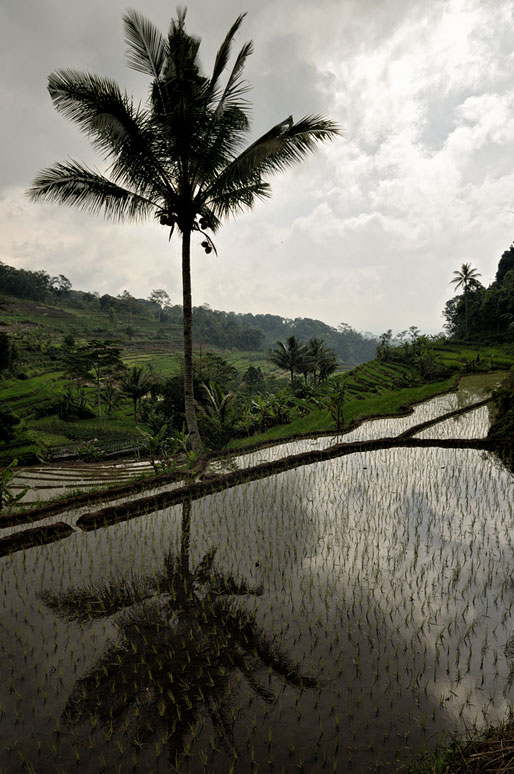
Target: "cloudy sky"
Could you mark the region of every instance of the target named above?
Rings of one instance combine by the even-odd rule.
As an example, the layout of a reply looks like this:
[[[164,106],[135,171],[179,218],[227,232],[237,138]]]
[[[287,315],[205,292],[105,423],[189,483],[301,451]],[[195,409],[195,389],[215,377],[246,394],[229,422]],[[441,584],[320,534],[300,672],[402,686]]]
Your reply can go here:
[[[361,331],[401,330],[413,324],[430,333],[442,330],[444,302],[452,296],[451,273],[467,260],[479,270],[486,285],[494,279],[497,262],[514,239],[514,5],[512,0],[305,0],[188,0],[187,29],[202,38],[202,62],[209,73],[216,49],[239,12],[249,11],[236,43],[252,39],[256,48],[245,69],[253,105],[253,134],[260,133],[290,114],[297,118],[319,112],[340,123],[345,135],[320,149],[300,166],[272,179],[273,198],[224,225],[216,239],[218,257],[193,250],[193,302],[224,310],[317,318],[335,326],[344,321]],[[24,194],[38,170],[70,157],[100,167],[102,163],[78,129],[54,110],[46,89],[47,74],[58,68],[70,67],[112,77],[139,100],[147,97],[147,79],[126,66],[122,22],[123,11],[134,6],[165,32],[175,7],[161,0],[6,0],[0,6],[0,86],[2,95],[0,201],[0,261],[16,267],[67,275],[75,288],[116,295],[126,289],[136,297],[147,297],[154,288],[166,288],[174,303],[181,303],[179,245],[160,225],[116,224],[63,207],[31,203]]]

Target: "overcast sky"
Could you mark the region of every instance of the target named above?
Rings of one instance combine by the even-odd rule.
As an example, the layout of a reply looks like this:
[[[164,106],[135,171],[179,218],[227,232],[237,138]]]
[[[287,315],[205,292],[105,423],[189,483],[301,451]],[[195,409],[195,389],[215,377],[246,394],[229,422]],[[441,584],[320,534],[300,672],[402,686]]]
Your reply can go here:
[[[427,333],[442,330],[444,302],[452,296],[451,273],[468,261],[481,272],[484,285],[493,281],[497,263],[514,238],[514,3],[508,0],[307,0],[188,0],[187,30],[202,37],[202,64],[210,72],[216,49],[239,12],[248,11],[236,44],[252,39],[256,48],[245,69],[253,105],[253,132],[259,133],[291,114],[297,119],[308,113],[322,113],[341,124],[345,136],[323,146],[300,166],[272,178],[273,197],[225,224],[216,237],[218,257],[193,248],[193,303],[223,310],[318,318],[334,326],[344,321],[361,331],[401,330],[415,324]],[[165,288],[174,303],[181,303],[179,242],[158,225],[117,224],[64,207],[30,203],[24,193],[39,170],[69,157],[101,167],[101,160],[89,147],[87,137],[55,111],[45,87],[48,74],[57,68],[70,67],[112,77],[139,100],[147,96],[147,79],[126,66],[121,15],[134,6],[165,32],[175,8],[163,0],[3,0],[0,9],[0,81],[2,98],[0,200],[0,261],[16,267],[67,275],[75,288],[116,295],[125,289],[137,297],[147,297],[154,288]]]

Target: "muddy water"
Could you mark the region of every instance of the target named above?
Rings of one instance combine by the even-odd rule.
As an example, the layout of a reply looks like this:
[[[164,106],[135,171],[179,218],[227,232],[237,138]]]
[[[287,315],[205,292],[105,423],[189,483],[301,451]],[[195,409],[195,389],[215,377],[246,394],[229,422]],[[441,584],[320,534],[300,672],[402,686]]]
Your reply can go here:
[[[129,582],[161,572],[168,549],[175,557],[184,551],[180,506],[109,528],[75,535],[52,546],[31,549],[0,560],[0,582],[3,590],[0,697],[3,735],[14,751],[0,753],[0,771],[22,771],[21,755],[38,770],[75,770],[75,754],[80,755],[79,771],[96,772],[104,760],[108,770],[129,771],[133,755],[140,771],[171,771],[167,745],[155,746],[167,734],[162,722],[174,709],[166,704],[169,690],[177,700],[180,684],[189,686],[182,712],[192,712],[182,751],[190,744],[190,757],[181,760],[178,771],[227,773],[238,755],[234,772],[252,772],[252,760],[266,771],[270,759],[277,771],[347,770],[351,759],[354,771],[392,771],[413,750],[433,745],[442,734],[503,716],[514,699],[512,676],[514,529],[514,479],[492,457],[473,450],[394,449],[331,460],[241,486],[193,503],[187,561],[192,572],[212,553],[216,575],[233,578],[232,592],[224,598],[229,608],[252,613],[254,632],[246,641],[246,654],[232,629],[233,658],[219,662],[227,677],[217,694],[210,686],[207,664],[216,663],[225,607],[217,611],[217,633],[198,633],[197,620],[208,613],[208,583],[198,578],[194,587],[199,603],[167,609],[171,597],[166,589],[141,605],[128,604],[80,623],[63,617],[69,590],[90,590],[97,584]],[[157,608],[165,611],[164,624],[139,626],[145,637],[136,640],[127,632],[126,615]],[[116,689],[120,727],[101,714],[100,707],[110,700],[110,686]],[[139,715],[143,711],[151,726],[146,743],[132,744]],[[141,657],[145,664],[144,680],[126,694],[125,682]],[[190,655],[188,631],[199,639],[206,666],[202,670]],[[72,722],[78,694],[87,705],[80,722]],[[273,652],[290,665],[282,675],[273,671]],[[61,614],[44,604],[50,592],[61,598]],[[180,635],[181,645],[174,649],[166,627]],[[265,641],[268,649],[262,663],[254,655]],[[303,688],[289,677],[296,670],[306,682]],[[117,681],[109,676],[119,659],[122,664]],[[244,582],[247,593],[234,593]],[[56,717],[64,729],[56,733]],[[136,658],[132,650],[145,645]]]
[[[513,702],[514,584],[514,478],[493,456],[476,450],[390,449],[356,454],[278,474],[194,502],[187,525],[180,505],[89,534],[78,532],[56,544],[32,548],[0,559],[0,703],[3,712],[0,771],[132,771],[228,772],[275,771],[395,771],[402,761],[454,731],[503,717]],[[91,618],[74,618],[93,588],[111,582],[112,609],[90,609]],[[167,563],[178,587],[190,590],[178,599],[161,579],[168,551],[188,566],[186,573]],[[161,575],[159,589],[150,592],[140,578]],[[145,600],[136,604],[134,588],[146,588]],[[449,432],[442,422],[423,433]],[[473,433],[486,418],[473,419]]]

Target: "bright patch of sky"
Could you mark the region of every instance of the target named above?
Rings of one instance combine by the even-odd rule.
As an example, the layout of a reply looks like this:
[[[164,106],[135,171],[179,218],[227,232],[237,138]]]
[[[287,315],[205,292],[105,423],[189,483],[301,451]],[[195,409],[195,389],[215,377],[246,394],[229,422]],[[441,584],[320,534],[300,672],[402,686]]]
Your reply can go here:
[[[468,261],[481,272],[485,285],[493,280],[498,260],[514,239],[514,21],[512,0],[318,0],[315,7],[305,0],[265,0],[251,4],[237,43],[253,39],[256,48],[246,70],[253,107],[253,134],[260,133],[290,114],[322,113],[340,123],[344,136],[325,146],[300,166],[272,179],[273,198],[226,224],[215,239],[219,257],[205,255],[197,244],[193,257],[193,300],[218,309],[317,318],[335,326],[343,321],[362,331],[402,330],[413,324],[430,333],[443,328],[442,308],[454,289],[449,284],[453,271]],[[73,67],[112,77],[139,99],[146,97],[146,79],[126,67],[121,19],[126,2],[93,0],[10,0],[0,8],[1,63],[0,74],[4,102],[0,199],[0,260],[16,267],[67,275],[75,288],[117,294],[126,289],[136,297],[147,297],[154,288],[165,288],[175,303],[180,303],[180,244],[157,225],[115,224],[65,208],[28,202],[24,192],[40,169],[71,157],[101,167],[101,162],[75,127],[55,112],[46,91],[46,75],[60,67]],[[219,42],[243,7],[238,0],[189,0],[187,28],[202,37],[202,62],[209,71]],[[163,0],[146,0],[144,7],[132,4],[165,32],[173,9]]]

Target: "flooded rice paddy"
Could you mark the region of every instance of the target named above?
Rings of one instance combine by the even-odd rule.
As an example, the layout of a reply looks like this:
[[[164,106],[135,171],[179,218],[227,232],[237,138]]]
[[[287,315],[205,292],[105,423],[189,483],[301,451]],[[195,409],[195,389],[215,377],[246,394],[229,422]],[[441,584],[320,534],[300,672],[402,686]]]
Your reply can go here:
[[[242,772],[397,771],[412,756],[459,730],[504,718],[514,701],[514,477],[493,455],[476,449],[392,448],[353,454],[283,472],[89,533],[78,530],[55,543],[18,551],[0,559],[1,590],[0,649],[1,772]],[[422,433],[455,433],[462,420],[464,433],[478,432],[487,419],[487,408],[425,429]]]
[[[28,487],[28,491],[23,498],[23,503],[34,503],[101,487],[122,485],[145,473],[150,474],[154,471],[150,462],[146,460],[94,463],[84,463],[46,464],[27,467],[16,471],[11,483],[12,492],[16,493]]]
[[[418,425],[471,405],[486,397],[501,382],[501,376],[494,374],[469,376],[462,379],[457,391],[439,396],[414,406],[412,411],[403,417],[391,417],[365,421],[354,430],[337,434],[296,440],[245,453],[236,454],[228,459],[211,463],[212,472],[245,468],[266,462],[272,462],[287,456],[307,451],[327,448],[341,442],[356,442],[399,435]],[[113,462],[49,464],[18,469],[11,482],[11,488],[14,494],[28,487],[22,502],[27,504],[41,502],[57,497],[111,485],[122,485],[143,474],[150,474],[154,471],[148,460],[125,460]],[[489,408],[483,407],[468,414],[450,419],[445,430],[441,422],[436,427],[415,436],[422,438],[453,437],[466,438],[484,438],[489,428]]]

